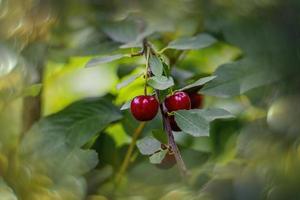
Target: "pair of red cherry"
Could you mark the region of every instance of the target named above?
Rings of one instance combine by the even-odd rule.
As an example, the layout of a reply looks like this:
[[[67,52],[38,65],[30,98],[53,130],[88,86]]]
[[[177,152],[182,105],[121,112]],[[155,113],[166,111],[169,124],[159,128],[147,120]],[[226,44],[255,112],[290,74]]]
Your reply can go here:
[[[133,115],[137,120],[142,121],[148,121],[153,119],[156,115],[158,111],[159,106],[159,102],[157,100],[154,96],[142,95],[134,98],[131,103],[131,111]],[[171,112],[184,109],[187,110],[192,108],[198,108],[202,106],[203,98],[203,96],[197,93],[191,93],[189,94],[185,92],[175,92],[174,94],[167,97],[164,102],[168,112]],[[174,131],[178,131],[180,130],[176,123],[174,119],[174,116],[169,116],[171,126]]]

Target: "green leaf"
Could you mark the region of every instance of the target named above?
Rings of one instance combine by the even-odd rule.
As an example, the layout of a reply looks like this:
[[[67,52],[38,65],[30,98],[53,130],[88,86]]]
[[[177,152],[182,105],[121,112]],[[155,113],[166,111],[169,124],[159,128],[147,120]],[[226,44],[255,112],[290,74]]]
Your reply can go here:
[[[204,118],[196,113],[191,112],[191,110],[180,110],[175,112],[175,119],[177,124],[181,129],[182,131],[192,135],[196,137],[203,136],[208,136],[209,134],[209,121]]]
[[[144,73],[138,73],[140,74],[135,74],[126,78],[126,79],[121,82],[116,86],[118,90],[126,86],[137,79],[138,78]]]
[[[128,101],[122,105],[120,109],[121,110],[125,110],[129,109],[131,105],[131,101]]]
[[[205,48],[215,43],[216,43],[216,39],[213,37],[205,33],[203,33],[193,37],[184,37],[170,42],[166,48],[173,49],[183,50],[196,49],[200,49]]]
[[[152,133],[153,137],[159,141],[164,144],[167,144],[168,142],[168,138],[166,133],[162,130],[153,130]]]
[[[123,20],[124,21],[110,22],[108,23],[103,25],[102,28],[105,33],[112,39],[115,41],[123,43],[128,43],[134,41],[135,41],[139,34],[138,28],[137,24],[131,21],[127,21]]]
[[[277,80],[278,78],[274,71],[256,67],[255,63],[252,63],[252,61],[246,60],[242,60],[237,62],[226,64],[221,66],[216,70],[214,74],[216,78],[204,86],[200,91],[201,94],[223,97],[229,97],[239,95],[244,93],[251,89],[271,83]]]
[[[189,89],[195,87],[203,85],[208,82],[216,78],[216,76],[209,76],[207,77],[201,78],[193,83],[184,87],[181,89],[180,89],[181,91]]]
[[[39,95],[39,92],[40,94],[42,88],[42,84],[38,83],[40,84],[34,84],[30,86],[29,86],[26,88],[25,89],[23,93],[24,96],[29,96],[34,97],[38,95]]]
[[[160,164],[166,155],[168,151],[167,149],[163,150],[162,150],[154,154],[149,157],[150,163],[155,164]]]
[[[126,57],[127,55],[120,54],[116,54],[116,55],[103,56],[91,59],[86,65],[85,67],[95,67],[100,65],[101,64],[107,63],[110,62]]]
[[[197,137],[200,136],[208,136],[209,134],[209,123],[214,120],[217,119],[224,119],[233,118],[234,116],[229,112],[223,109],[217,108],[212,108],[208,109],[200,109],[184,110],[180,110],[175,112],[175,119],[178,125],[182,130],[184,132]]]
[[[81,146],[102,130],[109,124],[121,118],[121,115],[116,107],[111,103],[102,98],[92,99],[82,100],[74,103],[69,106],[63,110],[55,114],[49,116],[41,120],[40,125],[43,127],[45,134],[49,134],[53,133],[63,135],[66,137],[67,143],[73,146]]]
[[[163,63],[163,71],[166,77],[167,76],[169,78],[171,74],[171,71],[169,65],[167,65],[164,61]]]
[[[155,55],[151,55],[149,59],[149,63],[152,73],[156,76],[161,76],[163,72],[163,65],[161,60]]]
[[[219,108],[209,108],[207,109],[193,109],[192,112],[196,113],[201,116],[208,120],[208,121],[212,121],[216,119],[225,119],[234,118],[235,116],[233,114],[226,110]]]
[[[159,90],[164,90],[168,88],[169,88],[174,85],[174,81],[172,77],[166,78],[168,77],[162,76],[155,76],[151,77],[148,81],[148,84],[152,87]]]
[[[203,152],[211,152],[212,150],[211,138],[209,137],[198,137],[196,138],[190,135],[183,132],[176,132],[176,134],[174,134],[175,140],[177,144],[183,147],[192,149],[196,151]]]
[[[150,155],[154,153],[160,149],[161,147],[161,143],[159,141],[152,137],[146,136],[148,137],[146,137],[142,139],[137,141],[137,146],[142,155]]]

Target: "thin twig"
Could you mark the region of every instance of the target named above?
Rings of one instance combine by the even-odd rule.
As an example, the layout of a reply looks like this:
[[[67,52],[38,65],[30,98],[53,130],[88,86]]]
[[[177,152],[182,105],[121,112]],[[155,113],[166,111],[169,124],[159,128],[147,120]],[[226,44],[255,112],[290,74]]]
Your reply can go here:
[[[167,115],[167,111],[163,103],[160,106],[160,110],[162,117],[163,121],[163,125],[168,137],[168,142],[171,147],[173,152],[181,174],[184,177],[188,176],[187,175],[187,169],[185,164],[183,160],[179,150],[175,141],[173,133],[171,128],[170,121]],[[159,93],[159,91],[155,91],[157,92],[158,95]]]

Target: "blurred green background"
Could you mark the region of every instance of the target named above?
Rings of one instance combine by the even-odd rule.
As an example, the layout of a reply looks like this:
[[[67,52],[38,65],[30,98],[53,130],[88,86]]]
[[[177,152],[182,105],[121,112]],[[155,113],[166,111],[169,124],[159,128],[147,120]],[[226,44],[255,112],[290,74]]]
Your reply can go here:
[[[88,199],[93,200],[118,199],[142,200],[146,199],[179,200],[205,199],[238,200],[270,199],[275,200],[300,199],[299,181],[300,151],[299,145],[300,123],[300,80],[298,76],[300,60],[300,1],[292,0],[140,0],[0,0],[0,200]],[[143,58],[126,58],[89,68],[84,68],[91,58],[103,55],[137,52],[139,48],[131,42],[141,35],[137,25],[147,23],[146,35],[159,51],[171,41],[182,36],[191,36],[202,31],[213,35],[219,42],[207,48],[185,52],[184,57],[173,66],[172,74],[178,86],[182,86],[198,78],[213,74],[218,76],[217,80],[202,91],[205,96],[204,108],[224,108],[235,115],[235,119],[214,121],[211,125],[210,136],[197,138],[181,134],[174,135],[190,172],[189,179],[183,182],[176,167],[166,170],[157,168],[135,149],[130,165],[120,186],[116,188],[113,179],[119,169],[138,123],[128,111],[119,111],[120,107],[135,96],[143,93],[143,81],[142,77],[120,90],[116,89],[117,84],[142,71],[145,63]],[[141,136],[152,135],[153,130],[162,129],[161,121],[159,117],[145,125]],[[72,127],[72,123],[78,119],[90,117],[95,111],[101,116],[85,126]],[[165,54],[169,59],[169,63],[178,56],[178,51],[167,50]],[[90,136],[79,141],[73,132]],[[74,146],[66,143],[68,137],[75,138]]]

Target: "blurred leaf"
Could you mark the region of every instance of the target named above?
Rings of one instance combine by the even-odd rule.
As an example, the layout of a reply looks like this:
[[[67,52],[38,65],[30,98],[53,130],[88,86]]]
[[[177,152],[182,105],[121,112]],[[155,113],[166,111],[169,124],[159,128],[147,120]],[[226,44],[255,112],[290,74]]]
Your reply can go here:
[[[18,58],[16,54],[8,48],[0,43],[0,77],[6,75],[12,71],[15,67],[17,67],[18,62]]]
[[[137,141],[137,146],[142,155],[150,155],[156,152],[157,151],[161,148],[161,143],[157,140],[152,137],[146,136],[146,137],[142,139]]]
[[[40,94],[42,88],[42,84],[34,84],[30,86],[28,86],[28,87],[24,89],[23,95],[26,96],[31,96],[33,97],[39,95],[39,92]]]
[[[220,108],[209,108],[207,109],[193,109],[192,112],[196,113],[202,116],[209,121],[212,121],[216,119],[223,119],[234,118],[234,115],[228,111]]]
[[[0,178],[0,192],[1,196],[0,199],[3,200],[18,200],[18,199],[13,190],[13,189],[8,186],[2,178]]]
[[[209,134],[209,121],[208,121],[203,117],[198,115],[197,113],[191,112],[191,110],[180,110],[175,112],[175,118],[176,122],[183,132],[185,132],[192,135],[196,137],[203,136],[208,136]]]
[[[216,43],[216,39],[213,37],[205,33],[203,33],[193,37],[186,37],[180,38],[169,43],[167,47],[165,48],[174,49],[183,50],[194,49],[198,49],[205,48],[215,43]]]
[[[105,33],[112,39],[118,42],[125,43],[135,41],[138,35],[138,28],[136,24],[134,22],[130,21],[120,21],[116,22],[112,22],[105,24],[102,28]]]
[[[162,76],[155,76],[151,77],[148,81],[148,84],[154,88],[157,89],[161,90],[165,90],[165,89],[169,88],[174,85],[174,81],[172,77],[166,78],[168,77]]]
[[[128,101],[122,105],[120,109],[121,110],[125,110],[129,109],[131,105],[131,101]]]
[[[110,62],[121,59],[122,58],[126,57],[126,55],[121,54],[117,54],[115,55],[110,55],[106,56],[98,57],[92,59],[87,63],[85,67],[95,67],[101,64]]]
[[[195,87],[203,85],[208,82],[216,78],[216,76],[210,76],[202,78],[201,78],[193,83],[184,87],[180,89],[181,91],[189,89]]]
[[[64,108],[68,105],[75,101],[80,100],[84,98],[91,97],[96,97],[103,96],[115,88],[118,78],[116,74],[117,66],[115,62],[107,63],[103,64],[97,67],[84,68],[85,64],[92,58],[90,57],[71,57],[68,63],[63,64],[55,62],[48,62],[47,66],[45,70],[45,74],[43,82],[43,91],[42,95],[43,101],[43,114],[48,115],[58,111]]]
[[[152,133],[153,137],[159,141],[163,144],[167,144],[168,142],[168,138],[166,133],[162,130],[153,130]]]
[[[81,146],[86,143],[89,139],[102,130],[109,124],[121,118],[121,114],[119,112],[117,108],[103,98],[97,98],[93,99],[82,100],[72,104],[63,110],[55,114],[49,116],[41,120],[40,125],[41,123],[46,132],[54,132],[65,136],[68,143],[72,146]]]
[[[210,137],[198,137],[196,138],[190,135],[183,132],[176,132],[176,134],[174,134],[175,140],[178,145],[195,150],[195,151],[204,152],[210,152],[212,151],[212,147]]]
[[[161,162],[164,158],[166,155],[168,151],[167,149],[163,150],[162,150],[156,153],[155,153],[149,157],[150,163],[154,164],[158,164],[161,163]]]
[[[129,144],[131,142],[131,138],[127,135],[121,123],[116,123],[118,124],[113,124],[106,129],[105,132],[109,134],[114,140],[116,145],[116,147],[120,147],[124,145],[125,144]]]
[[[242,94],[247,91],[254,88],[264,85],[269,84],[277,80],[277,75],[272,71],[256,67],[256,66],[252,61],[248,61],[245,59],[240,61],[223,65],[216,70],[214,74],[216,78],[204,86],[199,92],[206,95],[218,96],[223,97],[228,97]]]
[[[126,79],[121,82],[116,85],[118,86],[116,86],[118,90],[121,89],[121,88],[126,86],[135,80],[142,75],[144,74],[142,73],[138,73],[140,74],[135,74],[128,77],[126,77]]]
[[[161,76],[163,72],[163,65],[161,60],[155,55],[150,55],[149,62],[150,67],[152,72],[155,76]]]

